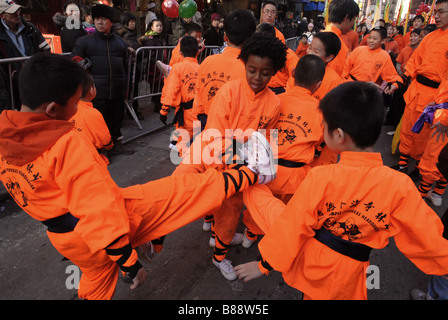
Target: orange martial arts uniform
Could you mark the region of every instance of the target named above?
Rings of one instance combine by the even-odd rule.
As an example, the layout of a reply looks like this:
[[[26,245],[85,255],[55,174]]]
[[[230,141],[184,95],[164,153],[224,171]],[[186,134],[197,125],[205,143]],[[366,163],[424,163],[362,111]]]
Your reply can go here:
[[[446,189],[448,183],[446,178],[439,172],[437,165],[439,154],[448,142],[448,136],[443,139],[436,134],[435,133],[436,129],[435,128],[431,130],[425,150],[419,163],[419,172],[421,175],[421,180],[418,189],[424,198],[430,190],[433,184],[435,183],[434,192],[439,195],[443,195]],[[448,72],[447,72],[438,89],[437,95],[435,98],[435,104],[448,103]],[[440,121],[442,125],[448,127],[448,109],[440,109],[435,112],[432,124],[434,124]]]
[[[394,237],[397,248],[424,273],[436,275],[446,275],[448,271],[448,241],[442,237],[443,225],[439,217],[422,199],[411,179],[407,176],[383,165],[381,154],[364,152],[342,152],[339,164],[317,167],[312,169],[287,205],[272,196],[266,186],[256,186],[244,192],[244,202],[261,228],[265,228],[265,235],[258,245],[263,261],[268,263],[274,270],[281,272],[287,284],[303,292],[305,299],[367,299],[366,274],[369,263],[370,248],[381,249],[388,245],[390,237]]]
[[[393,37],[393,38],[398,44],[400,52],[405,46],[403,44],[403,35],[399,34],[398,34]]]
[[[402,80],[397,72],[388,53],[384,50],[380,48],[372,50],[366,46],[362,46],[355,49],[348,57],[345,63],[342,78],[347,79],[353,78],[351,79],[358,81],[367,81],[377,82],[380,76],[385,81],[392,83],[398,82],[402,84]]]
[[[300,41],[298,46],[295,52],[295,53],[299,59],[307,54],[307,50],[310,44],[308,42],[305,44],[304,44]]]
[[[213,100],[205,129],[201,134],[197,136],[188,150],[189,154],[184,157],[181,164],[176,167],[173,176],[189,172],[201,172],[210,167],[222,170],[230,167],[223,160],[218,163],[208,163],[203,159],[204,150],[211,145],[205,135],[215,132],[225,138],[227,129],[234,133],[234,138],[224,139],[225,145],[218,151],[225,154],[235,144],[244,143],[245,136],[241,133],[253,130],[265,129],[268,142],[270,138],[270,130],[275,130],[280,114],[280,99],[267,87],[256,94],[250,87],[246,79],[237,79],[226,83],[222,86]],[[220,209],[207,214],[214,214],[213,236],[216,236],[215,253],[219,250],[219,255],[215,254],[213,258],[219,262],[224,259],[231,241],[237,229],[243,205],[242,200],[242,193],[238,193],[224,201]],[[195,156],[199,153],[200,159]]]
[[[285,44],[286,43],[285,38],[282,32],[275,27],[274,26],[275,30],[275,36]]]
[[[284,68],[276,73],[271,79],[268,85],[269,89],[270,88],[277,94],[284,92],[287,85],[287,81],[291,78],[299,60],[297,56],[294,51],[287,47],[286,63]]]
[[[176,129],[173,133],[173,137],[178,137],[176,144],[177,149],[181,152],[181,150],[186,150],[185,146],[188,146],[194,135],[193,128],[193,122],[197,120],[193,110],[193,99],[194,99],[199,66],[197,59],[190,57],[185,57],[182,61],[174,64],[165,82],[162,92],[161,98],[162,108],[159,112],[163,115],[167,115],[170,107],[174,107],[176,110],[174,121]],[[188,132],[188,136],[180,132],[180,129],[184,129]],[[172,137],[172,141],[176,139]]]
[[[193,106],[194,115],[203,114],[208,115],[211,104],[220,87],[227,82],[232,80],[245,78],[245,68],[244,64],[238,57],[241,51],[240,49],[227,46],[221,54],[210,55],[201,63],[198,72],[198,77],[195,96]]]
[[[96,148],[107,165],[109,164],[109,160],[107,158],[102,152],[109,150],[113,147],[113,144],[109,130],[101,113],[95,108],[93,106],[92,102],[84,101],[78,101],[78,108],[77,112],[70,121],[74,123],[74,128],[84,134],[90,142],[91,141]]]
[[[180,40],[179,43],[172,49],[171,54],[170,60],[169,62],[169,66],[171,67],[175,64],[182,61],[184,57],[182,55],[180,52]]]
[[[246,167],[236,170],[228,170],[225,174],[212,169],[202,174],[189,174],[161,179],[144,184],[121,188],[116,185],[91,142],[74,129],[72,122],[53,119],[41,114],[5,110],[0,116],[0,179],[19,206],[33,218],[44,223],[48,228],[47,234],[54,247],[65,257],[78,266],[82,272],[77,295],[83,299],[112,299],[119,273],[119,264],[131,268],[137,261],[136,247],[165,235],[202,217],[206,211],[219,207],[223,200],[239,190],[244,190],[258,178]],[[127,248],[129,252],[128,256],[119,252]]]
[[[392,38],[388,38],[384,44],[385,49],[384,50],[389,53],[389,51],[394,54],[395,57],[397,57],[400,52],[399,44]]]
[[[437,91],[437,85],[445,77],[445,73],[448,68],[448,60],[445,55],[448,50],[448,30],[443,31],[439,28],[426,36],[415,50],[406,65],[405,76],[409,77],[412,81],[404,95],[404,99],[406,104],[402,119],[399,148],[400,154],[400,159],[398,164],[402,167],[407,167],[410,157],[419,161],[425,149],[430,129],[428,123],[425,124],[420,133],[416,134],[411,131],[413,126],[425,108],[429,103],[433,102]]]
[[[353,30],[350,30],[348,33],[340,35],[346,45],[350,53],[351,52],[357,47],[358,47],[359,41],[359,37],[357,33]]]
[[[327,64],[331,67],[341,76],[344,68],[345,61],[349,53],[349,50],[342,37],[342,33],[341,30],[331,24],[330,24],[326,27],[325,31],[335,33],[339,38],[341,42],[341,47],[339,52],[337,56],[330,62]]]
[[[402,72],[406,71],[405,70],[405,67],[410,58],[415,50],[415,49],[408,45],[409,46],[407,46],[401,50],[397,57],[396,61],[401,64],[400,67]]]

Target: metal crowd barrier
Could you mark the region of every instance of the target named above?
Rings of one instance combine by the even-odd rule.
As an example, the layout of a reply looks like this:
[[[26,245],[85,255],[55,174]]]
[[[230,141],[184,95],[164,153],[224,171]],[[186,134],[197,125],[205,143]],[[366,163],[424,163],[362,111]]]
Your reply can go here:
[[[298,37],[293,37],[285,40],[286,46],[289,48],[294,51],[296,50],[299,44],[300,38]]]

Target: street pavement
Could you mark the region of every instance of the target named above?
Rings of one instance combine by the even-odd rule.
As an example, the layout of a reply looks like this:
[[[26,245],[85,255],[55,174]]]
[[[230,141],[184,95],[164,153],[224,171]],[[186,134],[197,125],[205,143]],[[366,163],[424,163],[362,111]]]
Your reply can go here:
[[[134,290],[128,288],[129,284],[120,276],[114,300],[218,300],[222,301],[239,300],[299,300],[302,294],[286,284],[279,273],[274,271],[269,276],[260,278],[248,283],[225,280],[211,261],[213,251],[208,244],[210,233],[202,231],[202,221],[198,220],[168,235],[162,252],[156,256],[148,270],[148,280],[144,285]],[[45,227],[25,214],[9,197],[0,201],[0,300],[67,300],[76,299],[76,290],[72,288],[77,272],[70,261],[63,261],[61,255],[53,248],[46,235]],[[173,127],[164,127],[148,102],[143,101],[141,107],[145,120],[141,121],[142,129],[138,128],[133,119],[125,119],[123,132],[125,145],[135,150],[134,155],[121,155],[113,157],[109,169],[110,173],[118,185],[122,187],[154,180],[170,175],[176,166],[170,161],[169,136]],[[392,239],[387,247],[381,250],[374,250],[371,255],[371,265],[375,266],[371,274],[374,278],[374,285],[368,292],[369,300],[410,300],[410,292],[413,288],[426,289],[429,277],[419,270],[398,251]],[[392,137],[386,134],[392,128],[388,126],[383,126],[383,131],[375,149],[382,153],[385,165],[394,165],[399,157],[390,153]],[[227,256],[235,265],[259,258],[256,242],[251,248],[231,247]],[[444,196],[444,204],[438,208],[433,208],[441,216],[447,207],[448,202]],[[244,227],[241,223],[238,231],[243,233]]]

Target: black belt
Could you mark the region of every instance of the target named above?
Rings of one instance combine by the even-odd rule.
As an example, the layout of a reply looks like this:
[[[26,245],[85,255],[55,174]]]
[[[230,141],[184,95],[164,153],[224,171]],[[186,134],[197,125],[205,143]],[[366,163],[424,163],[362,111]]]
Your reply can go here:
[[[319,241],[335,251],[341,254],[349,257],[359,261],[368,261],[372,248],[360,243],[348,241],[340,238],[336,236],[329,231],[324,228],[320,228],[322,229],[316,230],[315,238]]]
[[[75,227],[79,220],[79,219],[75,217],[69,212],[61,216],[43,221],[41,222],[48,227],[48,231],[54,233],[67,233],[73,231]]]
[[[350,76],[354,81],[358,81],[354,76],[350,74]]]
[[[177,123],[179,126],[183,126],[184,124],[184,110],[187,110],[192,109],[193,105],[193,99],[189,101],[184,103],[180,103],[179,108],[175,115],[173,119],[173,123]]]
[[[298,162],[282,159],[278,159],[278,165],[280,165],[284,167],[295,168],[299,168],[305,166],[306,164],[302,162]]]
[[[419,82],[419,83],[432,88],[436,88],[437,89],[439,87],[440,83],[432,80],[422,75],[420,75],[418,74],[416,78],[417,82]]]

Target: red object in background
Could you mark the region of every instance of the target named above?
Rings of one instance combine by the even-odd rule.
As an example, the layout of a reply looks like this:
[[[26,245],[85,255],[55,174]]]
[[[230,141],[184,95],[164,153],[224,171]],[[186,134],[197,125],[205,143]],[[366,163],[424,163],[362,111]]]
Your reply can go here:
[[[162,4],[162,10],[164,14],[168,17],[173,18],[178,17],[179,13],[178,11],[179,9],[179,5],[177,1],[173,0],[164,0]]]

